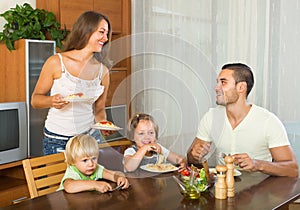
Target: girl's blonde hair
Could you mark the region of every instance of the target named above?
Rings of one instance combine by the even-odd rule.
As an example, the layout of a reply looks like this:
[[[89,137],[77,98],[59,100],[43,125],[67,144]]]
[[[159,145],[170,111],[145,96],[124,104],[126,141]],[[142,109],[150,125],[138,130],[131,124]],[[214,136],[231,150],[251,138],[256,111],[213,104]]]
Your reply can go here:
[[[132,141],[134,141],[134,134],[135,130],[138,125],[138,123],[142,120],[150,121],[153,125],[155,131],[155,135],[156,139],[158,139],[158,135],[159,129],[157,124],[152,116],[148,114],[143,113],[139,113],[139,114],[134,115],[129,121],[127,129],[127,137]]]
[[[74,164],[76,159],[79,158],[86,157],[90,157],[94,156],[98,157],[99,153],[98,143],[97,142],[93,136],[82,134],[77,136],[76,136],[71,139],[67,142],[65,151],[66,161],[68,165],[72,165]]]

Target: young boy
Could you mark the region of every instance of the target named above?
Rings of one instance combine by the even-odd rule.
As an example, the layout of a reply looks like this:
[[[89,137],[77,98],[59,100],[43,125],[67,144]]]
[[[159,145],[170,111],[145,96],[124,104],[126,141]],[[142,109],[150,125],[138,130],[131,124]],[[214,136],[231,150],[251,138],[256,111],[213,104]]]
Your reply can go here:
[[[93,136],[87,135],[78,135],[69,140],[66,146],[65,155],[68,166],[59,188],[58,190],[64,190],[69,193],[75,193],[83,191],[90,191],[94,190],[98,191],[102,193],[112,190],[112,186],[107,182],[103,181],[96,181],[99,179],[106,179],[117,183],[118,186],[121,186],[121,189],[125,189],[129,187],[129,183],[125,175],[121,172],[108,170],[103,167],[97,163],[99,154],[98,144]]]

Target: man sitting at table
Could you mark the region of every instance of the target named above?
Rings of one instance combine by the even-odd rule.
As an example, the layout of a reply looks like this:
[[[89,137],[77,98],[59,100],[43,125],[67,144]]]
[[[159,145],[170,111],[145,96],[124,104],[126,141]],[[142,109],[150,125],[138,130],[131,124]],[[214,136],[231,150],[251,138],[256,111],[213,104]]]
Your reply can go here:
[[[209,110],[200,121],[197,134],[187,153],[188,161],[191,164],[196,164],[215,147],[217,151],[226,154],[232,154],[234,158],[234,163],[243,170],[252,171],[259,171],[269,175],[298,177],[298,165],[295,156],[291,147],[284,127],[280,120],[274,114],[263,108],[255,105],[247,103],[247,97],[253,87],[254,79],[252,71],[247,65],[240,63],[233,63],[224,65],[217,79],[217,84],[215,87],[216,95],[216,102],[218,106]]]

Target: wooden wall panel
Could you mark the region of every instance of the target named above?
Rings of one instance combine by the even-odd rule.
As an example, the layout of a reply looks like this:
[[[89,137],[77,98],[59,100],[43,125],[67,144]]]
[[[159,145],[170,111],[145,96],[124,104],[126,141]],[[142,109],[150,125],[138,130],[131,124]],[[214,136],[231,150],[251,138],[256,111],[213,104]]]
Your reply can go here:
[[[122,31],[122,0],[108,0],[110,1],[104,0],[94,0],[94,10],[99,12],[107,16],[111,22],[113,33],[121,33]]]
[[[126,94],[127,86],[126,81],[127,71],[110,71],[110,84],[106,102],[106,106],[115,105],[126,104]],[[118,90],[116,93],[116,89],[118,88]]]
[[[14,102],[21,101],[26,102],[26,74],[25,67],[26,69],[25,60],[25,40],[22,39],[15,42],[15,46],[16,50],[10,51],[7,49],[5,44],[3,43],[0,44],[0,64],[1,62],[0,69],[0,102]]]
[[[93,10],[93,0],[84,0],[84,2],[81,0],[60,0],[60,21],[63,27],[65,24],[67,29],[71,29],[73,24],[76,20],[82,13],[86,11]]]

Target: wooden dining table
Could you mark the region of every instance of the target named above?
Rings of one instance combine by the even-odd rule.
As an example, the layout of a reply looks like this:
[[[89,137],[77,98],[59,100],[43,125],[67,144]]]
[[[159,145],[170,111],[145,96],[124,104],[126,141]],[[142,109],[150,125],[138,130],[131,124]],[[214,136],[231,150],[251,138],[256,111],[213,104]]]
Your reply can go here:
[[[63,210],[64,209],[80,209],[89,210],[97,209],[116,210],[120,209],[124,210],[139,209],[163,209],[167,210],[192,209],[205,209],[210,210],[212,209],[225,210],[237,209],[248,210],[288,209],[288,204],[300,196],[300,181],[298,178],[278,177],[274,177],[259,173],[242,172],[242,175],[235,177],[235,197],[221,200],[214,197],[214,186],[201,193],[200,199],[192,200],[184,198],[172,176],[180,177],[178,172],[172,172],[160,174],[138,170],[137,172],[127,174],[131,186],[127,189],[104,193],[94,192],[84,192],[72,194],[61,191],[39,197],[6,207],[0,208],[4,210],[15,209],[36,209],[40,210],[55,209]]]

